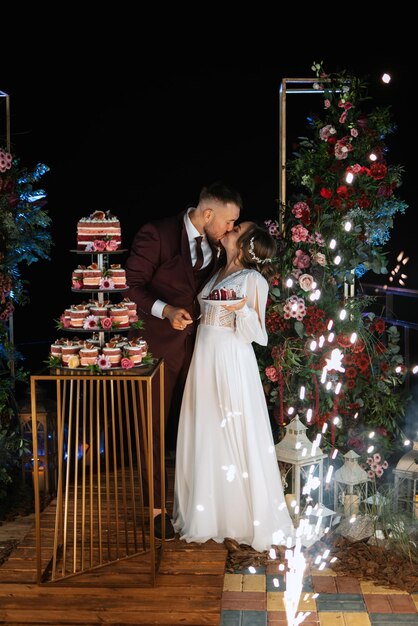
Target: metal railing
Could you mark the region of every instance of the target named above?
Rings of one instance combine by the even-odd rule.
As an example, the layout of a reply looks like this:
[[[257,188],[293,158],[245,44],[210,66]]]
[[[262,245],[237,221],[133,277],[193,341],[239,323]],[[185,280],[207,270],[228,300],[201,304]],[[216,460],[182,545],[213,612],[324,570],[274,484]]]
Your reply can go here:
[[[373,307],[373,311],[385,320],[389,324],[397,327],[401,337],[401,346],[402,354],[407,371],[405,382],[406,388],[410,388],[412,379],[412,368],[418,360],[418,323],[413,318],[418,319],[418,290],[399,287],[392,287],[364,282],[360,282],[358,286],[358,292],[376,297]],[[406,299],[411,299],[416,301],[406,305]],[[409,319],[402,319],[398,316],[406,317]]]

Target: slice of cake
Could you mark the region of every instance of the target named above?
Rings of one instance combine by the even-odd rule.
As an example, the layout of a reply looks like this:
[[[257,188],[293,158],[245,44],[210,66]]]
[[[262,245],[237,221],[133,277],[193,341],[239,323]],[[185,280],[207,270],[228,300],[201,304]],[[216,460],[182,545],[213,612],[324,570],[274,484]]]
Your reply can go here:
[[[90,216],[81,218],[77,223],[77,250],[83,250],[101,252],[117,250],[121,245],[121,227],[119,219],[109,212],[95,211]]]
[[[236,292],[232,289],[227,289],[221,288],[219,289],[215,289],[211,291],[208,297],[209,300],[223,300],[221,301],[229,300],[233,300],[237,299],[237,297]]]

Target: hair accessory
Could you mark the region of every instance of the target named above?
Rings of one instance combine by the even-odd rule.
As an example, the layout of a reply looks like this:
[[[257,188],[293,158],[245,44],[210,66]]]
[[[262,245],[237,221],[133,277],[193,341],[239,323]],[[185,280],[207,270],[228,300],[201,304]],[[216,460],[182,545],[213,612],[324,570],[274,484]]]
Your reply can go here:
[[[271,258],[267,258],[263,260],[256,256],[254,252],[254,236],[253,236],[250,241],[249,248],[249,253],[253,261],[254,261],[261,264],[269,263],[273,262]]]

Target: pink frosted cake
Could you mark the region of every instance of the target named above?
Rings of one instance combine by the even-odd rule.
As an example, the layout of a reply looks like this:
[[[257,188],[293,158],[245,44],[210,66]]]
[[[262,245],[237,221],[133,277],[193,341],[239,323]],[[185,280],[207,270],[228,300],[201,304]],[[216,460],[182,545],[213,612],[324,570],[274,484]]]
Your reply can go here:
[[[208,297],[209,300],[235,300],[237,297],[236,292],[232,289],[226,289],[220,288],[222,289],[215,289],[211,291]]]
[[[122,349],[118,346],[116,342],[110,341],[102,348],[103,357],[104,356],[108,358],[112,367],[119,367],[121,362],[122,354]]]
[[[64,366],[68,366],[68,362],[71,356],[78,355],[80,350],[81,345],[78,339],[73,340],[67,340],[62,346],[62,363]]]
[[[79,265],[72,273],[72,288],[75,289],[83,289],[83,275],[85,268],[85,266],[83,266]]]
[[[83,289],[99,289],[103,274],[97,263],[93,263],[83,270]]]
[[[147,354],[148,348],[147,342],[138,338],[130,340],[124,347],[123,350],[126,357],[133,361],[135,365],[139,365],[143,358]]]
[[[90,314],[95,316],[99,318],[99,322],[103,318],[108,316],[109,309],[110,305],[110,301],[106,301],[102,302],[92,300],[88,303],[90,312]]]
[[[74,305],[70,308],[70,328],[83,328],[84,322],[86,318],[87,318],[89,314],[89,310],[88,306],[84,304]]]
[[[51,357],[62,359],[62,346],[65,344],[66,340],[61,338],[62,339],[57,339],[50,347],[50,353]]]
[[[82,218],[77,222],[77,248],[80,250],[88,250],[100,252],[117,250],[121,245],[121,227],[119,219],[114,216],[109,212],[95,211],[90,216]]]
[[[86,341],[80,349],[79,353],[80,361],[80,366],[84,367],[95,364],[97,360],[98,354],[99,356],[99,351],[98,347],[91,343]]]
[[[129,327],[129,313],[127,307],[122,303],[118,304],[110,307],[109,312],[110,317],[113,323],[117,325],[117,327],[121,328],[125,327]]]
[[[137,312],[137,306],[135,302],[131,300],[127,297],[125,297],[122,302],[123,306],[124,304],[128,310],[129,318],[129,322],[137,321],[138,317]]]
[[[114,289],[122,289],[126,288],[126,271],[122,268],[120,264],[112,264],[108,270],[107,275],[108,273],[108,278],[112,280],[114,284]]]

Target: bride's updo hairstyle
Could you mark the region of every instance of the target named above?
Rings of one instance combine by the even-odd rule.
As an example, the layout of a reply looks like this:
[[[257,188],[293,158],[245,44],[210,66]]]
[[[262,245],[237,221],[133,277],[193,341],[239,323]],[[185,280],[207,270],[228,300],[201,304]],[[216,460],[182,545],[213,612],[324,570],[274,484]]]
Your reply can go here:
[[[240,252],[239,258],[244,268],[258,270],[269,283],[277,271],[274,264],[277,253],[277,243],[274,237],[268,231],[254,223],[237,239],[237,247]]]

